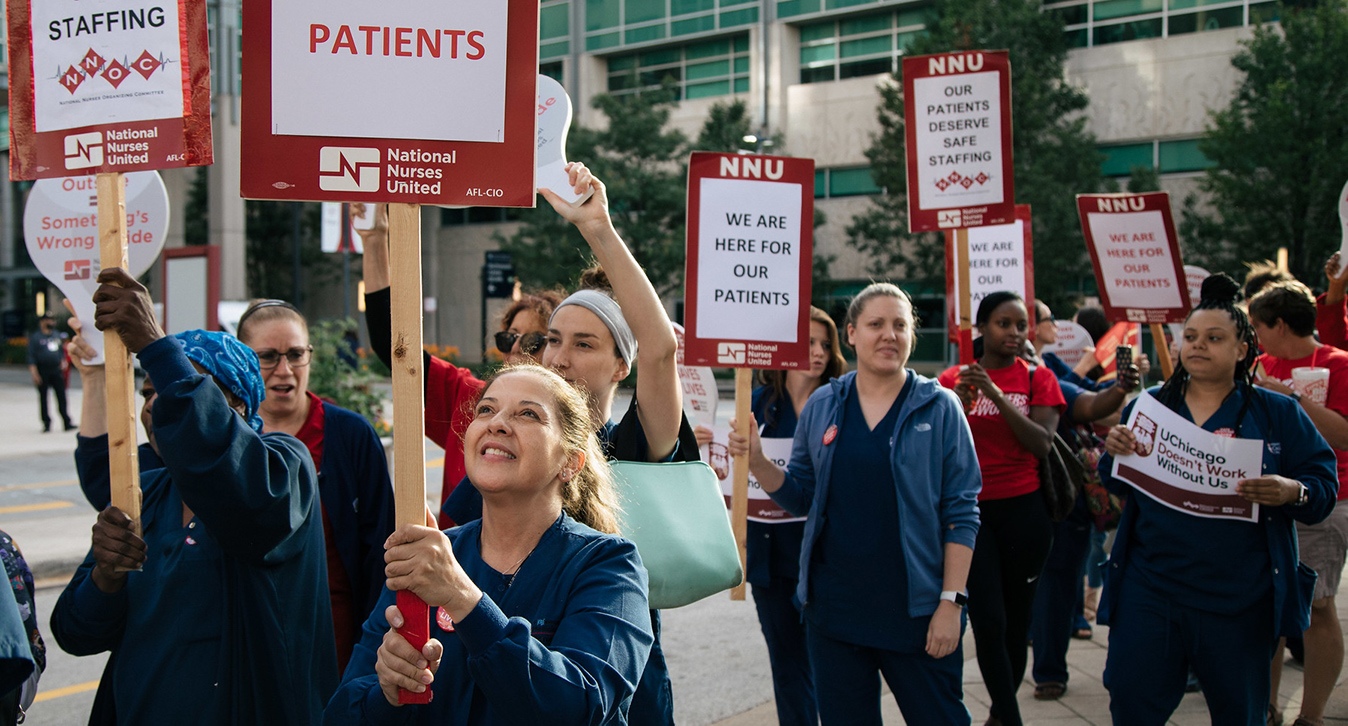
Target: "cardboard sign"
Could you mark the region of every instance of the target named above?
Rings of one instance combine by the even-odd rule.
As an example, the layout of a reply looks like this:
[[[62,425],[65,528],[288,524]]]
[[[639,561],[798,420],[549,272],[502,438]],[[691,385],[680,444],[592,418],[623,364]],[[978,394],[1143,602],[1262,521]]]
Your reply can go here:
[[[1008,51],[974,51],[902,58],[908,185],[907,196],[910,233],[1009,223],[1015,219],[1012,153],[1010,65]]]
[[[358,0],[257,0],[243,4],[243,95],[241,188],[243,196],[260,199],[387,202],[532,207],[535,197],[535,90],[537,75],[537,3],[524,0],[488,3],[446,3],[435,0],[412,0],[382,5],[372,20],[369,3]]]
[[[702,458],[709,463],[719,478],[727,509],[732,509],[733,479],[735,460],[728,456],[727,446],[729,427],[713,427],[713,441],[702,449]],[[805,521],[806,517],[796,517],[777,505],[763,489],[751,472],[749,476],[747,519],[751,521],[774,524]],[[781,468],[785,469],[789,463],[793,438],[762,438],[761,442],[764,454]]]
[[[36,268],[71,301],[77,317],[84,323],[83,336],[98,353],[91,363],[97,365],[103,363],[103,334],[95,328],[93,294],[98,289],[97,277],[101,270],[98,240],[97,195],[94,176],[37,180],[29,194],[24,211],[24,235],[28,253]],[[134,278],[144,274],[159,256],[165,242],[169,219],[169,203],[165,185],[157,171],[145,171],[125,174],[129,272]]]
[[[1045,347],[1044,352],[1052,352],[1061,360],[1069,366],[1075,368],[1085,354],[1086,349],[1093,346],[1094,342],[1088,331],[1084,327],[1073,321],[1060,320],[1056,322],[1057,339],[1053,345]]]
[[[9,96],[11,147],[10,176],[15,180],[206,165],[213,162],[210,111],[210,75],[205,2],[149,3],[138,0],[8,0]]]
[[[1263,441],[1225,437],[1202,429],[1169,409],[1145,392],[1138,399],[1126,424],[1136,436],[1135,454],[1115,457],[1111,474],[1166,507],[1195,516],[1253,522],[1258,520],[1259,506],[1234,493],[1238,480],[1261,476]]]
[[[811,292],[814,162],[810,159],[694,152],[689,165],[686,289],[687,364],[768,369],[809,369],[809,309]]]
[[[719,402],[719,391],[711,368],[702,366],[687,366],[684,361],[685,340],[684,327],[676,323],[671,323],[674,329],[678,346],[676,365],[682,391],[682,404],[684,412],[691,424],[695,426],[700,425],[710,428],[714,427],[717,407]]]
[[[1155,192],[1142,194],[1077,195],[1078,208],[1106,316],[1110,320],[1143,323],[1183,322],[1192,307],[1188,298],[1188,287],[1171,212],[1168,192]]]
[[[1007,290],[1018,293],[1027,301],[1034,301],[1033,253],[1030,205],[1016,205],[1016,220],[1009,224],[977,227],[968,230],[971,301],[971,314],[976,311],[980,301],[990,293]],[[958,338],[958,320],[957,301],[961,300],[957,270],[954,231],[946,231],[946,262],[947,321],[952,343]],[[1032,319],[1034,313],[1032,304],[1029,311]]]

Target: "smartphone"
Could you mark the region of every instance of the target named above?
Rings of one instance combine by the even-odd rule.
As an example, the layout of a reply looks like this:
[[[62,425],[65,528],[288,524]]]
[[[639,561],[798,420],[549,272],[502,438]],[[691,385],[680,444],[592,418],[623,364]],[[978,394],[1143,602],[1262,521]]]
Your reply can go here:
[[[1123,371],[1132,365],[1133,357],[1132,347],[1127,345],[1118,345],[1115,352],[1116,374],[1121,375]]]

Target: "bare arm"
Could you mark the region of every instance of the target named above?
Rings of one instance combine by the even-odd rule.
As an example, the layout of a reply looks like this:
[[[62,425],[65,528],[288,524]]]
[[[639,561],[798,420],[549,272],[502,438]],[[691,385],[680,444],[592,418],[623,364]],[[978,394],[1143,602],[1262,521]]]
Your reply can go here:
[[[1316,429],[1335,450],[1348,450],[1348,420],[1341,414],[1313,401],[1309,397],[1303,396],[1299,400],[1301,406],[1311,419]],[[1270,376],[1259,379],[1255,384],[1260,387],[1287,395],[1294,395],[1294,390]]]
[[[997,408],[1010,427],[1018,442],[1037,457],[1041,459],[1047,456],[1052,444],[1052,437],[1058,423],[1059,413],[1056,408],[1036,405],[1030,407],[1029,415],[1022,414],[1019,410],[996,385],[980,365],[973,364],[960,373],[960,381],[977,387]]]
[[[380,204],[376,210],[374,227],[369,230],[357,230],[362,239],[364,251],[362,263],[365,292],[370,293],[390,287],[387,206]]]
[[[69,302],[64,301],[71,314],[68,323],[76,335],[66,344],[67,353],[81,377],[82,399],[79,433],[82,437],[91,438],[101,436],[108,433],[107,424],[105,370],[102,365],[89,365],[83,362],[96,356],[96,352],[82,336],[82,323],[74,314]]]

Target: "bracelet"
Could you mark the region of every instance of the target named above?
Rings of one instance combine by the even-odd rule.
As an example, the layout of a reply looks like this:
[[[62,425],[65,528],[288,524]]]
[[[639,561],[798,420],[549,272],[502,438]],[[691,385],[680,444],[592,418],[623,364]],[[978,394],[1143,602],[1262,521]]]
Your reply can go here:
[[[965,593],[956,591],[942,591],[940,594],[940,599],[954,603],[958,607],[963,608],[967,603],[967,596]]]
[[[1302,394],[1294,390],[1289,394],[1296,403],[1301,404],[1302,402]]]

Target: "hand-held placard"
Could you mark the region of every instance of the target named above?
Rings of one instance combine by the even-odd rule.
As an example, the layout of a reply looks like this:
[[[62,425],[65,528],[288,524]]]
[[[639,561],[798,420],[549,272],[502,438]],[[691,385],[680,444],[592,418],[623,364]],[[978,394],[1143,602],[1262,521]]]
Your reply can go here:
[[[1346,183],[1339,195],[1339,216],[1341,224],[1342,239],[1340,253],[1340,266],[1338,272],[1340,275],[1343,270],[1343,266],[1348,263],[1348,183]]]
[[[549,189],[573,205],[580,205],[593,194],[593,186],[581,195],[577,195],[569,182],[565,146],[572,119],[572,104],[564,88],[553,78],[540,74],[538,78],[537,95],[537,172],[536,183],[538,187]]]

